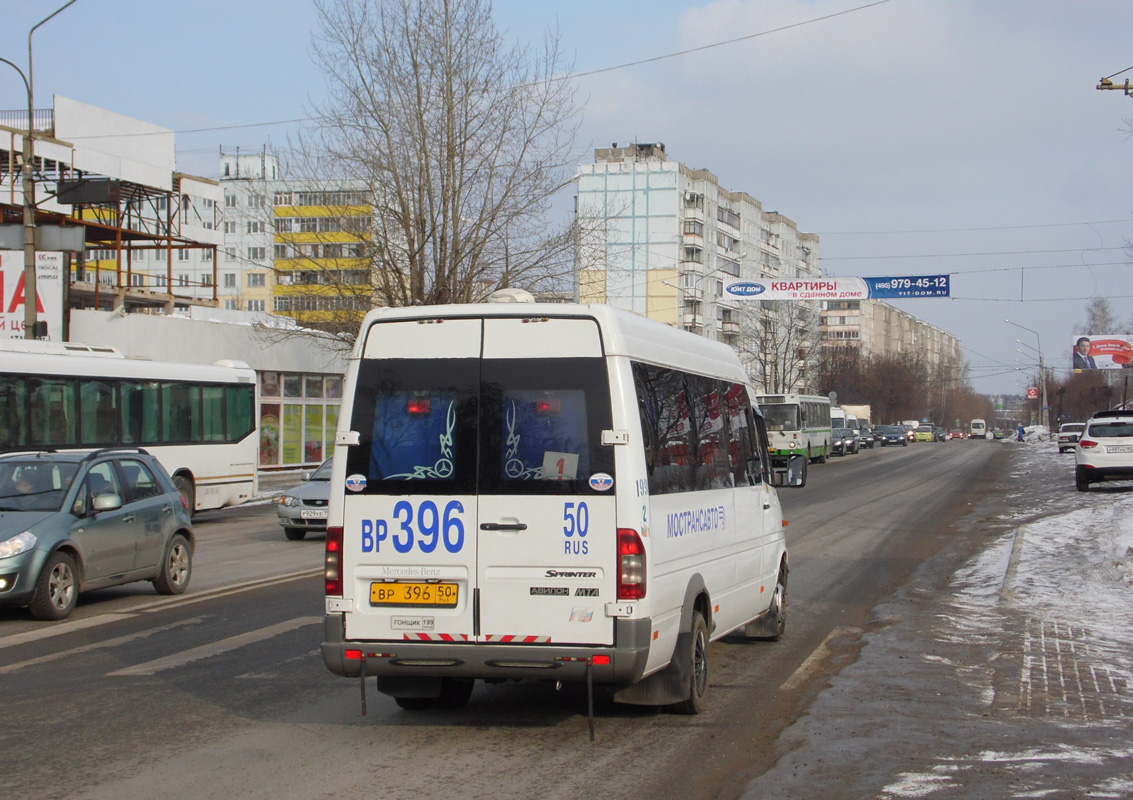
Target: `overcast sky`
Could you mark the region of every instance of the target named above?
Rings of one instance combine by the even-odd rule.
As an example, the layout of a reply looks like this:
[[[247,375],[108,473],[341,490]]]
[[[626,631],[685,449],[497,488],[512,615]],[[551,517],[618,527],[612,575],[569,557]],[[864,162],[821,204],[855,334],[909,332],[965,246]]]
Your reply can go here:
[[[574,64],[580,98],[586,101],[579,159],[592,161],[592,148],[616,142],[664,142],[671,159],[714,172],[729,190],[745,191],[819,237],[822,266],[829,274],[862,276],[951,274],[953,298],[899,302],[900,307],[962,339],[977,391],[1017,393],[1026,388],[1040,346],[1049,365],[1068,369],[1072,339],[1090,297],[1108,296],[1124,327],[1133,327],[1133,291],[1126,242],[1133,239],[1133,202],[1129,175],[1133,146],[1124,129],[1133,116],[1133,98],[1094,89],[1102,76],[1133,77],[1133,43],[1128,34],[1129,0],[724,0],[696,3],[667,0],[504,0],[495,3],[497,23],[508,36],[537,43],[546,27],[557,27]],[[37,31],[34,38],[36,107],[48,108],[55,93],[175,129],[180,170],[216,177],[218,149],[257,151],[266,143],[280,147],[298,123],[264,125],[304,118],[325,89],[308,51],[316,13],[310,0],[195,0],[184,2],[79,0]],[[27,66],[27,31],[66,0],[3,0],[0,56]],[[0,62],[0,109],[24,108],[27,96],[15,71]],[[632,66],[622,66],[742,37],[740,41]]]

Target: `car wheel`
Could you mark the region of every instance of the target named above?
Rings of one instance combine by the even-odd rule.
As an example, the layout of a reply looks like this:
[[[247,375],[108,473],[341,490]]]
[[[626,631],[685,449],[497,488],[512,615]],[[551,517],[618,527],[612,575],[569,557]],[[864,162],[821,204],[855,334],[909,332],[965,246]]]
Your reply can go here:
[[[677,656],[687,659],[689,675],[688,686],[688,697],[672,706],[672,710],[679,714],[693,715],[701,713],[705,708],[709,686],[708,681],[709,664],[708,657],[708,632],[704,616],[698,611],[693,611],[690,645],[687,652]]]
[[[1076,466],[1075,473],[1075,481],[1077,490],[1081,492],[1085,492],[1089,490],[1090,482],[1084,468],[1080,466]]]
[[[60,620],[69,616],[76,604],[79,589],[75,559],[65,552],[57,551],[49,556],[40,574],[29,609],[32,616],[40,620]]]
[[[192,567],[192,552],[188,540],[181,534],[175,534],[170,540],[160,566],[160,571],[157,577],[153,580],[153,584],[158,593],[164,595],[177,595],[183,593],[187,587],[191,577]]]
[[[195,514],[195,491],[193,482],[190,478],[180,475],[173,478],[174,484],[177,489],[181,494],[190,515]]]
[[[306,530],[292,527],[285,527],[284,532],[287,539],[291,541],[296,541],[303,540],[306,534]]]
[[[770,608],[768,612],[771,617],[770,629],[774,631],[764,638],[770,641],[779,641],[785,632],[786,618],[787,588],[787,579],[785,566],[780,569]]]

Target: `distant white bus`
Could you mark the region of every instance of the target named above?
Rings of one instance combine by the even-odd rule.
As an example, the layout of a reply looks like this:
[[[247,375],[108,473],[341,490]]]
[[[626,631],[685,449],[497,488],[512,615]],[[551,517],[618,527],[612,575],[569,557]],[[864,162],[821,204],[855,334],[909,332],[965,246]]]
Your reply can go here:
[[[211,365],[156,362],[128,358],[112,348],[76,344],[0,339],[0,452],[46,449],[94,449],[120,446],[144,448],[155,456],[172,476],[192,512],[242,503],[256,494],[258,444],[255,372],[241,362],[221,362]]]
[[[789,394],[757,395],[756,400],[763,412],[767,426],[770,449],[773,461],[780,462],[795,454],[805,455],[811,462],[825,463],[829,454],[833,411],[829,397]]]

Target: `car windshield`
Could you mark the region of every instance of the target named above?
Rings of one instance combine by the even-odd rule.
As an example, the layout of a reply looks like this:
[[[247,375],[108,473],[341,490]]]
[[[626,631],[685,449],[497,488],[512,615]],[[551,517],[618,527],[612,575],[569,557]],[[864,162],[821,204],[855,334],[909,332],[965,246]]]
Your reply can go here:
[[[0,511],[59,511],[79,466],[71,462],[54,462],[42,459],[13,459],[0,462]]]
[[[327,459],[309,478],[310,481],[331,481],[331,473],[332,463],[331,459]]]
[[[1084,429],[1085,425],[1077,423],[1071,423],[1065,424],[1061,427],[1061,432],[1080,432]]]
[[[917,432],[928,433],[933,432],[934,428],[927,426],[921,426],[917,428]]]

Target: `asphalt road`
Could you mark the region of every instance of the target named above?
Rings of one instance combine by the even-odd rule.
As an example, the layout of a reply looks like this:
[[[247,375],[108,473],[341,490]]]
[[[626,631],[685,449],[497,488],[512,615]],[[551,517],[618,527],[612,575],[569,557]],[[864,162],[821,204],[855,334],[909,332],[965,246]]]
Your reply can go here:
[[[805,711],[833,674],[855,660],[874,609],[929,560],[958,560],[983,540],[972,526],[952,527],[985,493],[1004,450],[990,442],[948,442],[879,449],[812,467],[807,488],[783,491],[791,565],[787,635],[781,643],[717,642],[711,648],[711,690],[707,714],[687,717],[600,702],[594,742],[590,742],[584,692],[535,683],[478,686],[468,706],[460,711],[406,712],[369,686],[367,716],[360,714],[360,685],[331,675],[320,662],[322,541],[285,542],[267,504],[198,519],[198,549],[191,592],[180,598],[158,598],[147,583],[101,592],[84,600],[71,621],[53,624],[33,622],[21,611],[0,610],[0,680],[6,722],[0,735],[5,798],[40,797],[49,792],[84,798],[140,797],[174,792],[196,798],[407,797],[425,798],[576,797],[582,793],[614,798],[736,797],[780,756],[779,734]]]

